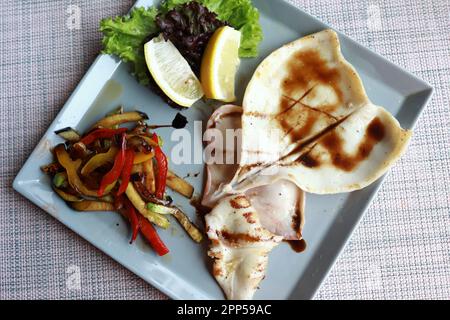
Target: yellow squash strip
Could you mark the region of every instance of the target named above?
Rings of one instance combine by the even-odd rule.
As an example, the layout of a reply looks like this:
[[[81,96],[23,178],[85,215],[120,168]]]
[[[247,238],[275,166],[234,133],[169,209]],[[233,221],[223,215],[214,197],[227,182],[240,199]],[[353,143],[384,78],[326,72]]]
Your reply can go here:
[[[139,152],[135,154],[134,160],[133,164],[140,164],[150,160],[154,157],[154,153],[152,152],[151,152],[147,154],[142,152]]]
[[[92,201],[86,200],[84,201],[71,203],[72,208],[78,211],[115,211],[114,205],[110,203],[97,201]]]
[[[144,175],[145,173],[144,184],[146,188],[151,194],[155,194],[155,178],[153,166],[153,162],[152,160],[148,160],[142,164],[143,171]]]
[[[140,164],[144,162],[153,158],[154,156],[154,151],[150,152],[152,153],[146,154],[142,152],[136,153],[133,164]],[[159,146],[158,143],[154,142],[150,137],[144,135],[128,134],[126,137],[128,140],[134,137],[138,137],[144,140],[149,145],[153,147]]]
[[[133,165],[131,172],[131,176],[132,175],[136,173],[139,173],[143,171],[142,166],[142,164],[137,164]]]
[[[114,198],[111,194],[107,194],[109,195],[106,195],[100,198],[98,198],[98,201],[105,202],[113,204],[114,202]],[[107,191],[109,186],[106,187],[108,188],[104,189]],[[114,184],[115,186],[115,183]]]
[[[145,203],[140,196],[134,187],[132,183],[129,183],[126,190],[126,194],[128,198],[137,210],[146,218],[151,222],[157,225],[162,228],[167,229],[170,224],[167,218],[159,214],[153,212],[147,209]]]
[[[109,194],[116,185],[118,181],[116,180],[105,188],[104,196],[101,198],[103,198]]]
[[[70,202],[79,202],[83,200],[83,199],[68,193],[67,193],[64,191],[55,187],[53,187],[54,191],[64,200]]]
[[[120,114],[114,114],[106,117],[96,123],[93,127],[94,128],[111,128],[117,125],[130,122],[136,122],[144,120],[148,120],[148,116],[145,113],[141,112],[135,111],[133,112],[127,112]]]
[[[173,190],[190,199],[192,197],[194,189],[192,185],[191,185],[183,179],[177,176],[176,174],[169,170],[167,175],[167,179],[166,184],[169,188]]]
[[[195,242],[199,243],[202,241],[203,237],[201,233],[197,228],[182,211],[178,210],[176,210],[176,211],[173,215],[178,221],[186,231],[189,235]]]
[[[113,163],[116,155],[118,151],[118,148],[112,145],[108,151],[109,152],[98,154],[96,155],[89,160],[82,169],[80,173],[84,176],[87,176],[92,172],[98,168],[106,163]]]
[[[82,163],[81,159],[74,161],[70,158],[70,156],[65,149],[65,147],[62,143],[55,148],[55,154],[58,160],[62,167],[67,171],[68,179],[69,183],[73,189],[85,196],[97,197],[97,191],[88,189],[81,180],[77,172]]]

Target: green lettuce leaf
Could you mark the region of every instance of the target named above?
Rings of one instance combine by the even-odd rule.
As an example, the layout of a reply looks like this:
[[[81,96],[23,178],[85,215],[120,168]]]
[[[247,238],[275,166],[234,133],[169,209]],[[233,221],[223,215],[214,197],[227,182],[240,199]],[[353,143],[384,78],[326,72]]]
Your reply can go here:
[[[256,57],[258,54],[258,47],[263,38],[263,34],[261,26],[259,22],[259,12],[252,4],[252,0],[195,0],[204,5],[211,11],[215,12],[220,20],[228,22],[234,28],[241,31],[242,39],[239,53],[240,57]],[[162,3],[161,10],[163,13],[168,11],[181,4],[182,4],[192,1],[190,0],[167,0]]]
[[[150,81],[148,75],[147,68],[144,56],[144,45],[149,36],[156,33],[158,31],[155,23],[155,19],[158,13],[157,9],[153,7],[147,9],[140,7],[132,10],[127,16],[103,19],[100,24],[100,30],[104,35],[102,42],[104,47],[102,52],[106,54],[110,54],[118,56],[122,60],[131,64],[132,69],[132,73],[142,85],[148,85]]]
[[[145,61],[143,48],[145,43],[152,35],[156,35],[159,31],[156,25],[156,17],[159,13],[163,14],[177,6],[193,0],[168,0],[163,2],[159,9],[155,7],[145,8],[141,7],[132,9],[129,15],[119,17],[103,19],[100,24],[100,30],[104,35],[102,42],[103,44],[103,49],[102,53],[115,55],[124,61],[130,63],[132,69],[131,72],[141,84],[146,85],[152,84]],[[228,22],[234,28],[241,31],[242,36],[240,49],[239,53],[240,57],[256,57],[258,54],[258,47],[263,38],[263,34],[259,21],[259,13],[257,9],[253,7],[251,0],[195,0],[205,6],[211,11],[215,12],[220,20]]]

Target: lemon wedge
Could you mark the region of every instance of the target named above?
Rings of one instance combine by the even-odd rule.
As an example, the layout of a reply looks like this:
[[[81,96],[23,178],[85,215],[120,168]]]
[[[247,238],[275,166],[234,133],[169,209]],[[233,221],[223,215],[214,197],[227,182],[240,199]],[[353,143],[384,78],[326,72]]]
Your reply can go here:
[[[228,26],[224,26],[216,30],[209,41],[203,57],[201,68],[201,81],[206,97],[226,102],[231,102],[235,101],[235,83],[236,73],[240,62],[238,54],[241,36],[240,32]]]
[[[151,74],[155,81],[161,89],[168,97],[181,106],[186,107],[190,107],[197,101],[203,97],[204,93],[200,82],[192,70],[188,63],[170,40],[166,41],[161,35],[144,44],[144,53],[147,66]]]

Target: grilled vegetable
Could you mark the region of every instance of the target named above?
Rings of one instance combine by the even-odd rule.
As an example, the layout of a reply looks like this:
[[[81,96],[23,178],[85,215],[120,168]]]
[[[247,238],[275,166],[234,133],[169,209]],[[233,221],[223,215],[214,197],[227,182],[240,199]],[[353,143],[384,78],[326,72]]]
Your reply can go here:
[[[55,154],[59,162],[66,170],[68,178],[69,183],[73,189],[83,195],[87,196],[96,197],[98,193],[94,190],[91,190],[86,187],[79,177],[77,172],[81,165],[82,161],[81,159],[74,161],[71,159],[65,148],[64,144],[59,144],[55,149]]]
[[[166,206],[158,204],[152,203],[148,203],[147,208],[153,212],[166,215],[166,214],[170,214],[174,216],[189,235],[193,240],[197,242],[201,242],[203,238],[202,234],[198,229],[182,211],[176,207],[170,206]]]
[[[125,199],[125,208],[127,212],[127,216],[129,220],[132,227],[132,235],[131,244],[137,237],[137,235],[139,231],[139,219],[136,211],[134,207],[131,203],[127,198],[123,198]]]
[[[106,115],[108,116],[120,114],[123,114],[124,111],[123,106],[118,107],[116,110],[115,110],[108,114]],[[118,129],[119,127],[119,125],[116,125],[111,128],[115,129]]]
[[[81,171],[81,175],[86,176],[87,176],[92,172],[103,165],[107,163],[111,163],[114,162],[115,156],[117,155],[118,149],[117,147],[113,146],[112,145],[108,151],[109,152],[98,154],[91,158],[84,166]]]
[[[127,137],[128,141],[134,141],[135,144],[136,142],[136,138],[139,142],[140,147],[140,152],[136,153],[135,158],[134,164],[139,164],[145,161],[152,159],[155,155],[152,149],[159,146],[158,142],[153,141],[150,137],[143,135],[128,134]],[[146,143],[148,147],[145,146]],[[151,149],[146,149],[149,147]]]
[[[83,142],[79,141],[70,146],[70,150],[69,150],[72,157],[72,158],[79,159],[83,159],[87,157],[91,154],[91,151],[87,149],[86,145]]]
[[[97,199],[100,201],[110,203],[114,203],[114,199],[112,195],[111,194],[107,194],[109,195],[106,195],[100,198]]]
[[[114,164],[111,170],[102,178],[100,186],[97,194],[99,198],[100,197],[103,196],[105,190],[107,186],[113,183],[118,180],[121,174],[125,161],[125,153],[126,143],[125,134],[122,134],[121,147],[120,151],[117,153],[115,159]]]
[[[139,221],[138,216],[135,210],[135,209],[131,203],[127,198],[123,196],[120,196],[115,198],[115,200],[114,205],[116,210],[126,218],[130,223],[132,230],[132,237],[130,243],[133,243],[135,240],[139,231]]]
[[[140,164],[150,160],[154,157],[154,153],[151,152],[146,154],[147,153],[140,152],[138,153],[136,153],[134,160],[134,164]]]
[[[142,164],[134,164],[132,168],[131,175],[133,175],[137,173],[141,173],[143,169],[142,168]]]
[[[115,209],[113,204],[105,202],[98,201],[82,200],[84,201],[76,202],[72,202],[71,204],[72,208],[78,211],[114,211]]]
[[[168,168],[168,163],[167,158],[159,146],[154,147],[155,153],[155,157],[157,164],[156,186],[156,190],[155,194],[158,198],[162,199],[164,196],[166,185],[167,174]],[[153,134],[152,140],[157,143],[159,142],[159,137],[155,134]]]
[[[153,203],[148,203],[146,208],[153,212],[160,214],[166,215],[167,214],[174,214],[177,210],[176,208],[172,207],[165,206]]]
[[[67,181],[67,173],[65,172],[58,172],[53,178],[53,183],[56,188],[58,188],[62,187],[67,186],[68,182]]]
[[[99,139],[104,138],[111,138],[117,135],[125,133],[127,130],[126,128],[114,129],[102,128],[104,129],[99,129],[95,130],[87,135],[81,139],[81,142],[85,144],[86,145],[88,145]]]
[[[116,114],[108,116],[101,120],[96,123],[93,127],[94,128],[111,128],[117,125],[130,122],[136,122],[150,119],[146,116],[148,115],[144,113],[139,111],[134,111],[132,112],[127,112],[120,114]]]
[[[178,221],[181,225],[195,242],[200,243],[203,239],[202,233],[199,230],[190,220],[181,210],[176,210],[173,214],[173,215]]]
[[[130,180],[131,173],[133,165],[134,155],[134,151],[131,149],[129,149],[125,151],[125,158],[123,168],[121,174],[121,182],[117,195],[118,196],[122,195],[125,192]]]
[[[83,201],[83,199],[79,197],[72,195],[56,187],[53,187],[53,190],[64,200],[70,202],[78,202]]]
[[[45,166],[42,166],[41,169],[42,170],[44,174],[50,175],[54,175],[56,174],[63,169],[61,165],[57,162],[55,162],[50,164],[49,164]]]
[[[133,137],[138,137],[142,139],[153,148],[159,146],[159,140],[155,142],[152,138],[152,137],[146,135],[142,135],[128,134],[127,137],[127,139],[131,139]]]
[[[136,135],[128,135],[127,138],[127,145],[129,148],[133,148],[137,151],[139,151],[135,154],[134,163],[135,164],[139,164],[146,161],[151,159],[154,157],[154,153],[152,151],[153,146],[155,145],[152,140],[148,139],[145,139],[144,137]]]
[[[145,186],[142,181],[133,181],[134,187],[141,197],[145,202],[150,202],[166,206],[170,204],[172,202],[165,199],[160,199],[155,196],[154,193],[150,193],[150,192]]]
[[[155,193],[155,177],[153,167],[153,162],[152,160],[148,160],[142,164],[142,170],[144,174],[144,184],[146,189],[151,193]]]
[[[170,224],[168,220],[163,216],[159,214],[153,212],[147,209],[145,203],[142,199],[139,194],[134,187],[133,184],[129,183],[126,190],[126,194],[128,198],[137,210],[146,218],[153,223],[154,223],[162,228],[167,229]]]
[[[128,135],[127,138],[127,147],[132,148],[136,151],[138,152],[142,152],[146,154],[151,153],[152,149],[153,143],[149,144],[149,142],[142,137],[138,135]]]
[[[68,127],[55,131],[55,133],[64,139],[70,142],[76,142],[80,140],[81,136],[77,131],[70,127]]]
[[[176,174],[169,170],[167,174],[167,180],[166,182],[168,187],[173,190],[179,193],[189,199],[192,198],[193,193],[194,189],[190,184],[183,179],[177,176]]]
[[[143,215],[139,215],[139,227],[143,236],[147,239],[152,247],[156,252],[159,256],[162,256],[168,253],[169,253],[169,249],[168,249],[160,238],[155,229],[152,225]]]
[[[66,128],[56,132],[67,140],[64,144],[59,144],[54,148],[53,153],[57,161],[41,168],[44,173],[50,175],[54,191],[76,211],[115,211],[127,218],[131,226],[132,234],[130,243],[134,242],[140,229],[142,234],[150,243],[158,255],[166,255],[169,251],[159,237],[153,225],[155,224],[165,229],[171,224],[165,215],[171,214],[177,219],[195,241],[201,241],[201,235],[198,230],[181,211],[171,205],[172,201],[170,197],[164,193],[166,185],[168,166],[168,161],[161,148],[162,140],[145,124],[140,121],[148,118],[145,114],[138,112],[123,113],[122,107],[97,123],[95,127],[85,136],[80,136],[74,129]],[[118,128],[121,123],[139,121],[136,127],[130,131],[126,128]],[[181,178],[175,177],[174,182],[184,182]],[[147,207],[146,202],[152,203]],[[185,185],[182,189],[188,189]]]

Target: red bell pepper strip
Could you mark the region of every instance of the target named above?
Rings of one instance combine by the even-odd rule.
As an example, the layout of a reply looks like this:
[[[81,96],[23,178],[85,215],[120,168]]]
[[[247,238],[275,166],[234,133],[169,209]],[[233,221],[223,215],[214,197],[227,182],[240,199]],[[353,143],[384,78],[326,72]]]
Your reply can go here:
[[[123,167],[121,174],[121,184],[117,193],[117,197],[121,195],[125,192],[129,182],[133,165],[135,154],[134,150],[132,149],[127,149],[125,155],[125,159]]]
[[[166,155],[164,154],[159,146],[154,147],[155,154],[155,158],[157,163],[156,190],[155,194],[157,198],[163,199],[165,191],[168,168],[168,163]],[[154,133],[152,137],[152,140],[157,143],[159,142],[158,136]]]
[[[114,136],[114,135],[121,134],[125,133],[128,129],[127,128],[111,129],[105,128],[101,128],[103,129],[99,129],[95,130],[84,137],[79,141],[83,143],[83,144],[88,145],[95,141],[96,140],[102,138],[110,138]]]
[[[169,251],[169,250],[165,245],[157,233],[154,227],[153,226],[146,218],[139,214],[139,227],[142,234],[149,242],[152,247],[156,252],[159,256],[163,256],[170,252]]]
[[[137,237],[137,235],[139,231],[139,221],[138,216],[134,207],[131,203],[126,197],[122,196],[115,198],[114,205],[116,209],[117,210],[130,222],[132,231],[132,237],[130,243],[130,244],[134,242]]]
[[[101,182],[100,187],[97,193],[98,197],[102,197],[107,186],[111,184],[117,180],[120,176],[124,165],[125,160],[126,142],[126,137],[124,133],[122,133],[121,142],[121,148],[119,152],[117,154],[114,163],[113,168],[103,177]]]
[[[134,207],[128,199],[126,199],[126,202],[125,202],[128,214],[128,217],[132,227],[132,238],[130,243],[132,243],[136,240],[138,232],[139,232],[139,220],[136,211]]]

